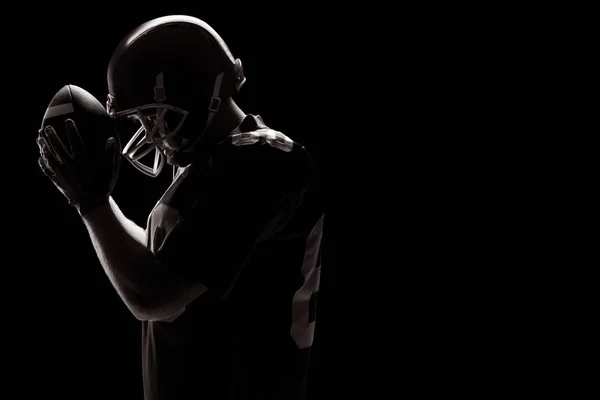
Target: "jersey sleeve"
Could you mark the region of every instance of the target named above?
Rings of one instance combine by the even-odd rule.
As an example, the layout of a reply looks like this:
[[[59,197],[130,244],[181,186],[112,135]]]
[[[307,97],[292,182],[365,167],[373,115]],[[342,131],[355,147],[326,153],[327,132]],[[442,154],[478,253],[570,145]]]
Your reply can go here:
[[[279,160],[261,156],[259,146],[250,146],[231,149],[215,156],[209,165],[195,177],[191,177],[192,186],[186,189],[186,196],[193,198],[193,206],[190,212],[182,214],[177,224],[168,235],[156,253],[159,260],[174,270],[188,283],[201,283],[224,298],[228,295],[257,242],[266,231],[273,228],[282,216],[278,206],[293,197],[299,182],[296,178],[286,175],[286,168]]]

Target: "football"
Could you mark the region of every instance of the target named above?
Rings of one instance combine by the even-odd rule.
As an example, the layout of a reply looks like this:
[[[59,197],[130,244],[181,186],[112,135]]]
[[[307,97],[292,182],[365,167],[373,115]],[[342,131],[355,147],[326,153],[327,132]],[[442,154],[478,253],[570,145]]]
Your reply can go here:
[[[69,119],[73,120],[77,127],[79,133],[86,148],[104,148],[107,138],[112,137],[116,138],[118,154],[121,153],[120,141],[115,127],[114,120],[110,117],[105,108],[91,93],[80,87],[73,85],[65,85],[53,97],[45,111],[41,128],[51,125],[55,130],[60,138],[66,138],[65,121]]]

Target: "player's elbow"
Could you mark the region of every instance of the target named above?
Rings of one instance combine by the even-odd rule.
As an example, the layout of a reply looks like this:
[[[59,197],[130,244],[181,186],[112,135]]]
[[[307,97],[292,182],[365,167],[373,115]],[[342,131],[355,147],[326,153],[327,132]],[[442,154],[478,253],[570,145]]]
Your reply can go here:
[[[130,293],[126,302],[133,315],[140,321],[150,321],[171,320],[181,314],[187,305],[201,295],[209,290],[203,285],[198,283],[190,284],[184,282],[175,275],[168,273],[169,270],[160,265],[146,271],[153,270],[158,272],[156,274],[145,278],[145,284],[136,286],[135,293]]]
[[[126,303],[127,307],[131,313],[137,320],[142,321],[146,321],[151,320],[149,312],[146,309],[141,307],[137,305],[133,305],[129,303]]]
[[[121,299],[127,308],[133,316],[137,319],[141,321],[146,321],[150,320],[151,312],[151,307],[149,307],[148,302],[138,295],[137,294],[129,293],[126,296],[122,291],[120,294]]]
[[[136,296],[135,301],[129,301],[128,307],[135,318],[141,321],[167,321],[172,320],[181,314],[188,303],[182,293],[168,295],[164,293],[155,293],[144,296]]]
[[[131,302],[131,301],[126,304],[128,309],[135,318],[140,321],[152,321],[163,320],[171,318],[173,315],[177,314],[176,311],[170,308],[157,306],[151,303],[150,304],[142,302]]]

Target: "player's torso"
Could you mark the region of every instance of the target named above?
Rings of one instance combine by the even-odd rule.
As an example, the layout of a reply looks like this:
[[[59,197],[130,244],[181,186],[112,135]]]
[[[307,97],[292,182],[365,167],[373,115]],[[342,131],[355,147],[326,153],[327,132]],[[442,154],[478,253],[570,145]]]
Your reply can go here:
[[[273,385],[277,382],[297,382],[290,385],[272,388],[273,392],[282,394],[286,398],[294,398],[285,391],[301,392],[315,327],[315,311],[320,275],[320,245],[322,234],[323,219],[315,200],[305,200],[305,204],[291,201],[289,207],[294,209],[294,216],[254,248],[229,298],[224,300],[210,293],[201,296],[187,306],[185,311],[172,321],[144,323],[145,341],[153,340],[155,362],[167,365],[171,372],[163,372],[161,379],[168,379],[170,388],[177,384],[187,390],[203,389],[227,394],[224,398],[244,398],[242,394],[263,391],[261,385]],[[180,172],[148,218],[147,230],[149,250],[156,252],[180,219],[189,211],[193,203],[190,193],[202,188],[201,168],[189,168]],[[240,138],[239,146],[260,146],[261,138],[255,134]],[[203,379],[193,379],[193,376],[211,376],[212,382],[208,383]],[[235,384],[227,380],[232,376],[237,376]]]
[[[250,255],[227,302],[227,309],[233,317],[262,325],[279,324],[279,329],[273,325],[271,331],[287,330],[292,326],[302,325],[297,314],[304,314],[311,320],[304,325],[308,325],[314,322],[313,310],[319,285],[320,267],[320,245],[323,227],[323,218],[319,203],[318,194],[308,193],[293,193],[280,203],[278,214],[285,217],[273,218],[274,223],[264,238],[259,241]],[[203,163],[179,170],[172,183],[159,200],[149,216],[147,223],[147,247],[155,254],[180,220],[190,213],[205,189],[205,173],[212,159],[206,158]],[[233,140],[229,146],[248,148],[265,145],[276,149],[291,140],[286,137],[278,142],[271,130],[259,130]],[[312,333],[303,339],[303,334],[295,331],[292,335],[301,347],[308,347],[312,339]],[[253,176],[259,180],[271,180],[274,187],[287,172],[281,171],[281,175]],[[204,301],[197,301],[187,309],[192,311],[194,306],[201,308]],[[267,144],[262,135],[267,136],[273,144]],[[198,251],[202,250],[202,243],[197,243]],[[257,314],[252,310],[262,310]],[[274,164],[273,169],[277,170],[278,166]],[[312,332],[308,327],[305,331]]]

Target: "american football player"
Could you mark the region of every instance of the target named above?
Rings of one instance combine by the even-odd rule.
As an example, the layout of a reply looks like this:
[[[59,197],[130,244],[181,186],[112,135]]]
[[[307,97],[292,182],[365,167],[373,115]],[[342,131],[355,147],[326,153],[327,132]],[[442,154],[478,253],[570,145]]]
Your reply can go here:
[[[206,23],[190,16],[168,16],[150,20],[132,31],[118,45],[109,64],[107,110],[114,118],[124,139],[128,125],[134,126],[121,155],[142,173],[156,178],[167,163],[176,169],[172,183],[150,213],[145,230],[126,218],[104,185],[100,190],[88,190],[80,213],[105,272],[126,306],[142,325],[143,388],[146,400],[212,399],[259,399],[304,400],[308,361],[314,337],[316,300],[319,289],[321,243],[324,212],[315,164],[307,149],[281,132],[269,128],[259,115],[245,114],[232,98],[246,82],[241,61],[235,58],[221,37]],[[79,162],[64,162],[48,142],[53,136],[51,127],[41,141],[41,167],[58,187],[81,187],[71,181],[85,181],[87,171]],[[151,166],[142,161],[148,155],[155,157]],[[111,161],[97,161],[103,163],[110,177]],[[70,125],[69,131],[76,132],[77,127]]]

